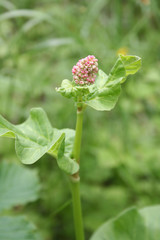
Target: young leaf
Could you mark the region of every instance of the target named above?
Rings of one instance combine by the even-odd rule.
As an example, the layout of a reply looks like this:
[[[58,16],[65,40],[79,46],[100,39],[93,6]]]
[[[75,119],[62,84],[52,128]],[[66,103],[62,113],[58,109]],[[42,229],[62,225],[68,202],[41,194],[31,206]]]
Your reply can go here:
[[[122,56],[124,55],[120,55],[118,59],[115,64],[111,70],[111,73],[110,71],[108,79],[106,85],[106,86],[113,85],[120,83],[123,83],[126,79],[127,76],[131,74],[134,74],[140,69],[141,65],[141,58],[137,56],[128,55]]]
[[[132,208],[125,211],[116,218],[109,221],[102,225],[93,235],[90,239],[91,240],[125,240],[138,240],[136,239],[145,240],[153,240],[158,239],[158,236],[160,236],[160,230],[159,226],[160,218],[160,206],[156,206],[154,207],[148,207],[141,210],[137,210],[136,208]]]
[[[3,209],[8,209],[14,206],[29,203],[27,202],[35,201],[39,196],[39,191],[40,187],[38,179],[37,172],[33,170],[28,169],[20,165],[13,163],[2,162],[0,165],[0,211],[5,210]]]
[[[140,69],[141,65],[141,58],[137,56],[129,55],[121,55],[119,56],[124,66],[126,72],[126,76],[134,74]]]
[[[97,90],[95,90],[95,94],[92,94],[93,97],[90,99],[89,97],[86,103],[86,104],[97,110],[102,111],[108,111],[114,108],[120,94],[121,87],[120,84],[122,84],[126,79],[126,78],[129,74],[133,74],[137,72],[141,66],[141,60],[139,57],[135,56],[122,56],[121,54],[113,67],[108,77],[102,70],[99,70],[97,79],[96,80],[95,84],[97,88]]]
[[[0,240],[40,240],[42,239],[36,231],[36,227],[23,216],[9,217],[11,216],[4,216],[0,217]]]
[[[112,69],[111,70],[109,74],[108,79],[105,85],[106,86],[108,86],[118,84],[122,82],[122,81],[126,76],[126,72],[122,61],[120,57],[119,57],[116,62]]]
[[[61,87],[57,88],[56,89],[57,93],[58,92],[63,96],[69,98],[74,97],[76,94],[76,90],[72,84],[72,82],[67,79],[64,79],[61,84]]]

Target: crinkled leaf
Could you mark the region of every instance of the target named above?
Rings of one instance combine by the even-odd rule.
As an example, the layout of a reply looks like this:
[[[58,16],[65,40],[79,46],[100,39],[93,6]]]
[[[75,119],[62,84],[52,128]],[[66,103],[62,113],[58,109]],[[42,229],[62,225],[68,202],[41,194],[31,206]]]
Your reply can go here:
[[[86,104],[97,110],[102,111],[108,111],[114,108],[115,105],[117,101],[120,94],[121,89],[120,85],[116,85],[110,88],[102,88],[98,93],[96,97],[86,102]]]
[[[65,78],[62,82],[61,87],[57,88],[56,87],[56,91],[60,93],[63,96],[69,98],[74,98],[76,102],[77,100],[77,99],[80,95],[83,99],[83,96],[87,95],[89,93],[89,89],[88,86],[83,86],[75,85],[74,82],[72,82],[66,79]]]
[[[28,169],[20,165],[13,163],[2,162],[1,164],[0,162],[0,211],[5,210],[3,209],[8,209],[14,206],[19,205],[25,204],[29,202],[34,201],[39,197],[39,192],[40,186],[37,174],[38,173],[34,170]]]
[[[41,240],[42,238],[37,234],[37,230],[35,226],[24,217],[22,216],[16,216],[12,217],[8,216],[3,216],[1,217],[0,218],[0,240]]]
[[[160,229],[159,225],[160,219],[160,206],[156,206],[152,207],[148,207],[141,210],[137,210],[136,208],[132,208],[124,212],[116,218],[107,222],[100,227],[93,235],[90,240],[138,240],[136,239],[145,240],[154,240],[159,239],[160,233]]]
[[[61,146],[61,139],[65,137],[65,134],[53,129],[49,121],[45,112],[40,108],[35,108],[31,110],[29,118],[22,124],[18,125],[14,125],[10,123],[1,116],[0,117],[0,136],[4,136],[15,137],[15,144],[16,152],[21,161],[26,164],[31,164],[35,162],[39,159],[46,153],[50,151],[54,148],[55,144],[56,146],[56,152],[58,147],[60,148]]]
[[[57,93],[58,92],[65,97],[69,98],[74,97],[76,90],[72,84],[72,82],[67,79],[64,79],[62,82],[61,87],[57,88],[56,89]]]

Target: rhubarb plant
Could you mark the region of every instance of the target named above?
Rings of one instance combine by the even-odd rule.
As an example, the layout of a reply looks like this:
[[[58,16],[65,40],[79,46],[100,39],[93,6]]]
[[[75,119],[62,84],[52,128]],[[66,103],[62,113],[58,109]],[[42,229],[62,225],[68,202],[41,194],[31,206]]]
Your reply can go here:
[[[75,235],[76,240],[85,240],[80,194],[80,166],[84,159],[81,159],[81,143],[83,123],[83,116],[88,106],[99,111],[110,111],[115,107],[121,92],[122,85],[126,80],[128,76],[136,73],[141,66],[141,58],[137,56],[127,55],[119,55],[118,59],[108,75],[98,68],[98,59],[92,55],[88,56],[79,60],[72,70],[73,80],[66,79],[62,81],[61,86],[55,89],[58,93],[67,98],[73,99],[77,110],[77,120],[75,130],[71,129],[58,129],[52,126],[44,110],[40,108],[35,108],[31,109],[29,118],[23,123],[19,125],[14,125],[7,121],[4,117],[0,116],[0,136],[15,138],[15,149],[18,156],[22,163],[27,164],[32,164],[39,160],[44,154],[48,153],[55,159],[60,169],[66,173],[69,179],[71,187]],[[158,206],[139,210],[135,208],[132,208],[126,211],[119,216],[105,223],[95,232],[91,238],[91,240],[132,240],[139,239],[144,240],[148,239],[150,240],[157,239],[160,233],[157,223],[160,221],[159,208]]]

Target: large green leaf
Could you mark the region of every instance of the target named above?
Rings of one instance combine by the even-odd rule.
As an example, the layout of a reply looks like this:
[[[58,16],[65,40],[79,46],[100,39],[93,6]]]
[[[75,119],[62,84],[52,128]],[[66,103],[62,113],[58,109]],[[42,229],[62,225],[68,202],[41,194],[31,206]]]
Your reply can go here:
[[[38,235],[36,231],[36,227],[25,218],[26,217],[20,216],[13,217],[7,216],[2,216],[4,217],[0,217],[0,240],[39,240],[41,239],[39,235]]]
[[[127,210],[121,214],[116,218],[103,224],[93,235],[90,240],[155,240],[159,239],[160,233],[160,206],[155,206],[153,207],[148,207],[141,210],[137,210],[136,208],[132,208],[128,210]]]
[[[15,144],[16,152],[21,161],[26,164],[31,164],[35,162],[40,158],[46,153],[52,149],[56,144],[56,151],[57,149],[57,144],[60,149],[60,147],[62,142],[62,138],[64,138],[65,134],[53,129],[49,121],[45,112],[40,108],[35,108],[31,110],[29,118],[22,124],[18,125],[14,125],[10,123],[1,116],[0,117],[0,136],[7,136],[12,137],[14,136],[16,140]]]
[[[35,170],[31,170],[24,167],[18,164],[5,162],[4,161],[0,163],[0,211],[7,209],[16,205],[19,205],[34,201],[39,197],[39,191],[40,187],[38,179],[37,173]]]
[[[35,108],[31,110],[29,118],[23,123],[19,125],[14,125],[10,123],[0,115],[0,136],[15,138],[15,146],[17,155],[21,161],[25,164],[31,164],[35,162],[41,158],[45,153],[49,153],[57,159],[58,164],[60,168],[70,174],[74,174],[78,168],[78,164],[74,160],[69,158],[69,154],[71,153],[71,148],[69,153],[68,151],[68,147],[72,147],[74,136],[73,138],[74,132],[73,130],[65,129],[59,130],[52,127],[49,121],[45,112],[40,108]],[[65,161],[61,159],[65,153]],[[68,167],[66,167],[68,163]],[[65,147],[66,144],[66,149]]]

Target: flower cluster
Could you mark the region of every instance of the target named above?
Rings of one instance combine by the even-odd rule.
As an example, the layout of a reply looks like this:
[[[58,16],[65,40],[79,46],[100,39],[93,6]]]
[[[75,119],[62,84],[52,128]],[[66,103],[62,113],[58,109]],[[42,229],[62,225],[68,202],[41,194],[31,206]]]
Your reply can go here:
[[[98,60],[92,55],[90,55],[85,58],[79,60],[75,66],[73,66],[72,71],[73,78],[75,83],[79,85],[86,85],[93,84],[95,80],[96,76],[96,74],[98,71]]]

